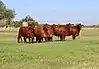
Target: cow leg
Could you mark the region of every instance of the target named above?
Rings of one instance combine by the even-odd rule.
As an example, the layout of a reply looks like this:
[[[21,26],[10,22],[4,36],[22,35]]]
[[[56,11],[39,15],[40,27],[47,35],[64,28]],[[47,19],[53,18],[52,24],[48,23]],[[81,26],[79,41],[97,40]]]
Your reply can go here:
[[[60,35],[60,41],[64,40],[62,39],[62,35]]]
[[[39,42],[43,42],[43,37],[39,37]]]
[[[43,37],[40,37],[40,42],[43,42]]]
[[[21,36],[21,35],[18,34],[17,41],[19,44],[20,42],[19,43]]]
[[[76,36],[74,35],[72,35],[73,40],[75,40]]]
[[[42,37],[38,37],[38,42],[40,43],[42,39]]]
[[[41,40],[43,41],[43,37]]]
[[[50,41],[50,37],[48,37],[48,41]]]
[[[38,41],[38,37],[36,37],[36,44]]]
[[[24,43],[26,43],[26,37],[24,37]]]
[[[28,38],[29,42],[30,44],[30,38]]]
[[[48,40],[48,37],[45,37],[45,42],[49,41]]]
[[[49,36],[48,41],[52,41],[52,37],[50,37]]]
[[[62,42],[65,38],[63,34],[60,34],[60,39]]]
[[[21,38],[21,43],[22,41],[22,36]]]
[[[53,39],[54,38],[50,37],[51,41],[53,41]]]
[[[38,37],[38,42],[40,42],[40,37]]]
[[[32,38],[32,42],[33,44],[34,37]]]
[[[65,40],[65,36],[63,36],[63,40]]]

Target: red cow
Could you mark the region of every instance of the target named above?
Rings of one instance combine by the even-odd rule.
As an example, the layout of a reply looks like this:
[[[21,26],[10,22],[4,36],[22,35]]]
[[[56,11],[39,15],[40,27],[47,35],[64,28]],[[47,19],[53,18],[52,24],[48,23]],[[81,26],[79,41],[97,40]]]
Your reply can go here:
[[[29,38],[29,42],[30,42],[30,38],[34,38],[33,30],[29,27],[20,27],[18,34],[17,41],[19,44],[20,38],[22,42],[22,37],[24,37],[24,41],[26,42],[26,38]]]
[[[37,27],[36,29],[35,27],[34,34],[36,38],[36,42],[41,42],[42,39],[42,42],[44,37],[46,42],[48,40],[47,35],[43,29],[42,27]]]
[[[70,32],[71,24],[63,25],[57,25],[53,24],[52,27],[52,28],[54,32],[53,32],[55,36],[59,36],[62,42],[62,40],[65,40],[65,36],[68,35],[69,30]]]
[[[76,36],[80,36],[79,35],[81,28],[85,25],[80,24],[76,24],[78,25],[71,27],[71,29],[68,35],[68,36],[72,35],[72,37],[75,41]]]
[[[48,39],[48,41],[52,41],[53,34],[53,30],[52,30],[50,25],[46,24],[43,26],[43,30],[46,32]]]

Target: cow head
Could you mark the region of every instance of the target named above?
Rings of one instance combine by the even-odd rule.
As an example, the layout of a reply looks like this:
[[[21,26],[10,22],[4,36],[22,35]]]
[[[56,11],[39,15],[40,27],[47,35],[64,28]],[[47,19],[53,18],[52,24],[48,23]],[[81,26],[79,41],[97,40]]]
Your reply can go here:
[[[79,32],[83,26],[84,27],[85,26],[81,24],[77,24],[76,27],[78,28]]]

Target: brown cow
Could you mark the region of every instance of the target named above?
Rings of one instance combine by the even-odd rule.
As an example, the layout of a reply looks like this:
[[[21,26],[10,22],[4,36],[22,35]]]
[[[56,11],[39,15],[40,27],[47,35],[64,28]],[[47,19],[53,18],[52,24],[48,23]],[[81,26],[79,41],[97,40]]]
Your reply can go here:
[[[69,30],[70,32],[71,24],[63,25],[57,25],[53,24],[52,27],[52,28],[54,32],[54,33],[55,36],[59,36],[62,42],[62,40],[65,40],[65,36],[68,35]]]
[[[36,42],[40,42],[44,41],[43,40],[44,37],[46,42],[48,40],[47,35],[43,29],[42,27],[37,27],[36,29],[35,27],[34,34],[36,38]],[[41,40],[42,40],[43,41],[41,41]]]
[[[29,38],[29,42],[30,42],[30,38],[34,38],[34,34],[32,32],[34,31],[29,27],[20,27],[18,34],[17,41],[19,44],[20,38],[22,42],[22,37],[24,37],[24,42],[26,42],[26,38]]]
[[[53,31],[50,26],[49,28],[48,26],[47,31],[48,41],[52,41],[53,39]]]
[[[68,35],[67,36],[73,35],[72,36],[72,37],[74,41],[77,35],[78,37],[81,29],[84,25],[80,24],[75,25],[77,26],[72,26],[70,31]]]
[[[43,24],[43,29],[46,33],[48,38],[48,41],[52,41],[53,35],[53,30],[52,30],[50,25],[46,24],[44,26]]]

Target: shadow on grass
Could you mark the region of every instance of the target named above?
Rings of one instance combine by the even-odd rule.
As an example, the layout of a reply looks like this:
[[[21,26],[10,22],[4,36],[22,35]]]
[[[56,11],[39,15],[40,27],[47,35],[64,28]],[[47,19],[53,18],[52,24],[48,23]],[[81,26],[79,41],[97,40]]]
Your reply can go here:
[[[74,41],[72,40],[62,40],[65,41]],[[56,41],[62,41],[60,40],[53,40]]]
[[[58,40],[51,40],[53,41],[49,41],[37,42],[36,41],[30,42],[21,42],[19,43],[28,44],[33,44],[44,43],[48,43],[59,42],[63,42],[72,41],[74,40],[62,40],[64,41]]]

